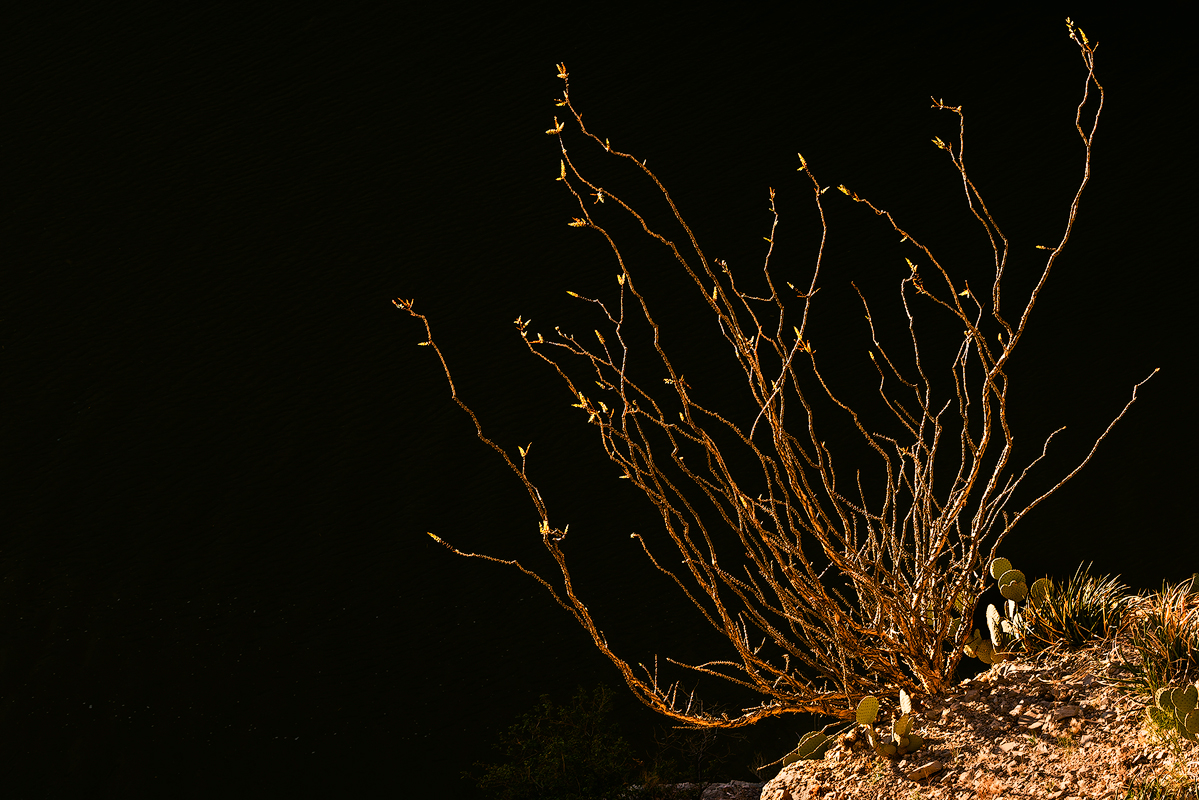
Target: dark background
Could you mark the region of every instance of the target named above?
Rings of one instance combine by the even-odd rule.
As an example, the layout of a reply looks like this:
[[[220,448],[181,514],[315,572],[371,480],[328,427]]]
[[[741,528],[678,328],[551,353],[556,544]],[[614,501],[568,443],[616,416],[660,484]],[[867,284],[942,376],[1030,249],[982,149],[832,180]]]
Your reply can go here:
[[[74,6],[12,16],[3,33],[4,92],[0,440],[0,775],[8,796],[173,796],[472,795],[459,777],[542,692],[564,702],[577,686],[620,685],[618,673],[537,585],[507,567],[453,557],[424,533],[548,571],[528,497],[454,404],[420,326],[390,302],[414,297],[489,434],[510,452],[532,440],[530,468],[557,524],[570,523],[577,586],[616,648],[633,661],[722,657],[722,641],[646,565],[628,532],[656,533],[653,508],[619,480],[555,375],[524,352],[510,322],[521,314],[542,331],[596,327],[565,291],[614,295],[617,267],[597,234],[564,225],[577,211],[557,176],[555,62],[566,61],[574,100],[594,130],[656,169],[709,254],[756,273],[769,229],[767,186],[779,192],[778,278],[806,285],[819,228],[795,152],[802,152],[823,184],[845,184],[886,208],[968,274],[986,274],[990,249],[963,204],[960,179],[928,139],[956,137],[955,119],[928,107],[930,94],[966,108],[968,167],[1013,245],[1011,309],[1040,267],[1038,245],[1057,242],[1083,163],[1073,119],[1085,72],[1059,12],[963,16],[957,12],[652,14],[552,7],[399,13],[395,7],[341,2],[335,10]],[[1042,295],[1012,374],[1014,422],[1024,457],[1060,424],[1069,424],[1039,474],[1042,489],[1076,463],[1145,374],[1162,367],[1088,468],[1018,527],[1004,550],[1029,573],[1067,576],[1084,560],[1142,590],[1191,575],[1196,565],[1191,374],[1193,162],[1185,135],[1193,70],[1181,59],[1185,44],[1170,18],[1126,12],[1077,18],[1099,49],[1098,74],[1108,93],[1089,186],[1072,240]],[[833,191],[826,196],[831,232],[812,337],[846,394],[875,389],[861,378],[868,336],[848,280],[857,280],[880,310],[893,303],[904,254],[877,218]],[[660,301],[699,392],[737,409],[706,319],[670,293]],[[763,724],[747,747],[772,761],[794,745],[802,720]],[[659,720],[622,693],[617,712],[628,737],[646,748]],[[598,182],[653,204],[642,182],[610,161],[588,161]],[[754,700],[712,687],[717,701]]]

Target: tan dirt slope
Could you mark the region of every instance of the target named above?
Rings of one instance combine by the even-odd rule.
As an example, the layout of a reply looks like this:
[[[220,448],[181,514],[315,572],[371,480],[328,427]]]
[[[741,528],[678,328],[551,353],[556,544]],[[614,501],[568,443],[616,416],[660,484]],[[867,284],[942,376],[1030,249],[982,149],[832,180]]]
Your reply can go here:
[[[840,738],[821,760],[800,761],[785,768],[762,789],[761,800],[793,800],[859,798],[875,800],[1040,798],[1067,800],[1078,798],[1125,798],[1128,786],[1157,780],[1168,786],[1199,786],[1199,746],[1176,737],[1163,738],[1145,718],[1146,699],[1133,696],[1112,679],[1118,676],[1117,665],[1125,661],[1111,641],[1071,653],[1053,650],[996,666],[962,683],[945,696],[925,699],[924,707],[914,709],[916,731],[926,739],[926,747],[903,760],[881,758],[852,731]]]

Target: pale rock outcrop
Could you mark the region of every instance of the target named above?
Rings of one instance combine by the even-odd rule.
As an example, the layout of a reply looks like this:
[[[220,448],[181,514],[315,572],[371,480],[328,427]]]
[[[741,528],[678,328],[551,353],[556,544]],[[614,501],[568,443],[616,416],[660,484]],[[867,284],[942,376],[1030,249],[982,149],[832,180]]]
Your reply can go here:
[[[709,785],[703,788],[701,800],[759,800],[765,784],[735,780],[725,783]],[[691,783],[672,784],[668,788],[674,788],[680,798],[692,798],[699,785]],[[637,786],[632,788],[641,788]]]

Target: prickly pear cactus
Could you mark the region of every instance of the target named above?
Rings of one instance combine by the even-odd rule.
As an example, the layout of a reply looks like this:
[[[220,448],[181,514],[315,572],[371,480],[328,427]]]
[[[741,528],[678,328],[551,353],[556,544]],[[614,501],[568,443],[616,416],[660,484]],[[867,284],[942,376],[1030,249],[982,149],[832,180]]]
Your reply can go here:
[[[1006,619],[993,604],[989,605],[987,611],[987,621],[992,649],[992,663],[997,663],[1010,657],[1007,649],[1020,637],[1020,629],[1021,617],[1015,610],[1015,604],[1010,599],[1007,604],[1008,615]]]
[[[879,734],[873,727],[878,715],[879,705],[877,698],[870,696],[865,697],[858,705],[856,716],[858,724],[863,727],[868,744],[881,756],[890,757],[909,754],[918,751],[924,744],[923,738],[912,732],[911,701],[905,690],[900,689],[900,716],[893,720],[890,733],[886,735]]]
[[[993,605],[989,605],[987,611],[987,621],[989,640],[983,638],[976,628],[971,638],[964,643],[963,650],[969,656],[977,658],[987,664],[995,664],[1014,657],[1010,649],[1022,636],[1029,623],[1018,610],[1017,603],[1029,600],[1034,606],[1046,597],[1050,588],[1049,582],[1043,578],[1035,581],[1030,588],[1024,573],[1013,568],[1011,562],[1004,558],[995,558],[989,568],[990,575],[996,579],[1001,594],[1006,600],[1003,613]],[[950,627],[953,637],[960,629],[961,620],[954,619]],[[962,608],[955,605],[960,612]]]
[[[812,759],[821,759],[834,740],[820,731],[812,731],[805,734],[801,739],[796,749],[783,758],[781,765],[785,767],[799,760]]]
[[[1199,689],[1194,684],[1184,688],[1164,687],[1156,692],[1154,705],[1148,708],[1149,717],[1162,726],[1174,726],[1182,737],[1191,741],[1199,741]]]

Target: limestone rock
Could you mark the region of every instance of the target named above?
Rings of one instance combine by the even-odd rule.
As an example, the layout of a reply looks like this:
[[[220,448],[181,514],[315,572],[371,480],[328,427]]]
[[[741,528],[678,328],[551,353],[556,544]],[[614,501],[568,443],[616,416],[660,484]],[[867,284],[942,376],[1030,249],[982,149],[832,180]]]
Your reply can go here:
[[[826,788],[818,783],[813,784],[807,762],[799,761],[785,767],[771,780],[766,783],[761,792],[760,800],[807,800],[822,796]]]
[[[702,800],[759,800],[765,784],[735,780],[726,783],[708,785],[704,788],[701,796]],[[671,784],[664,788],[671,788],[678,792],[680,797],[692,797],[698,786],[693,783]],[[635,790],[641,786],[633,786]]]

